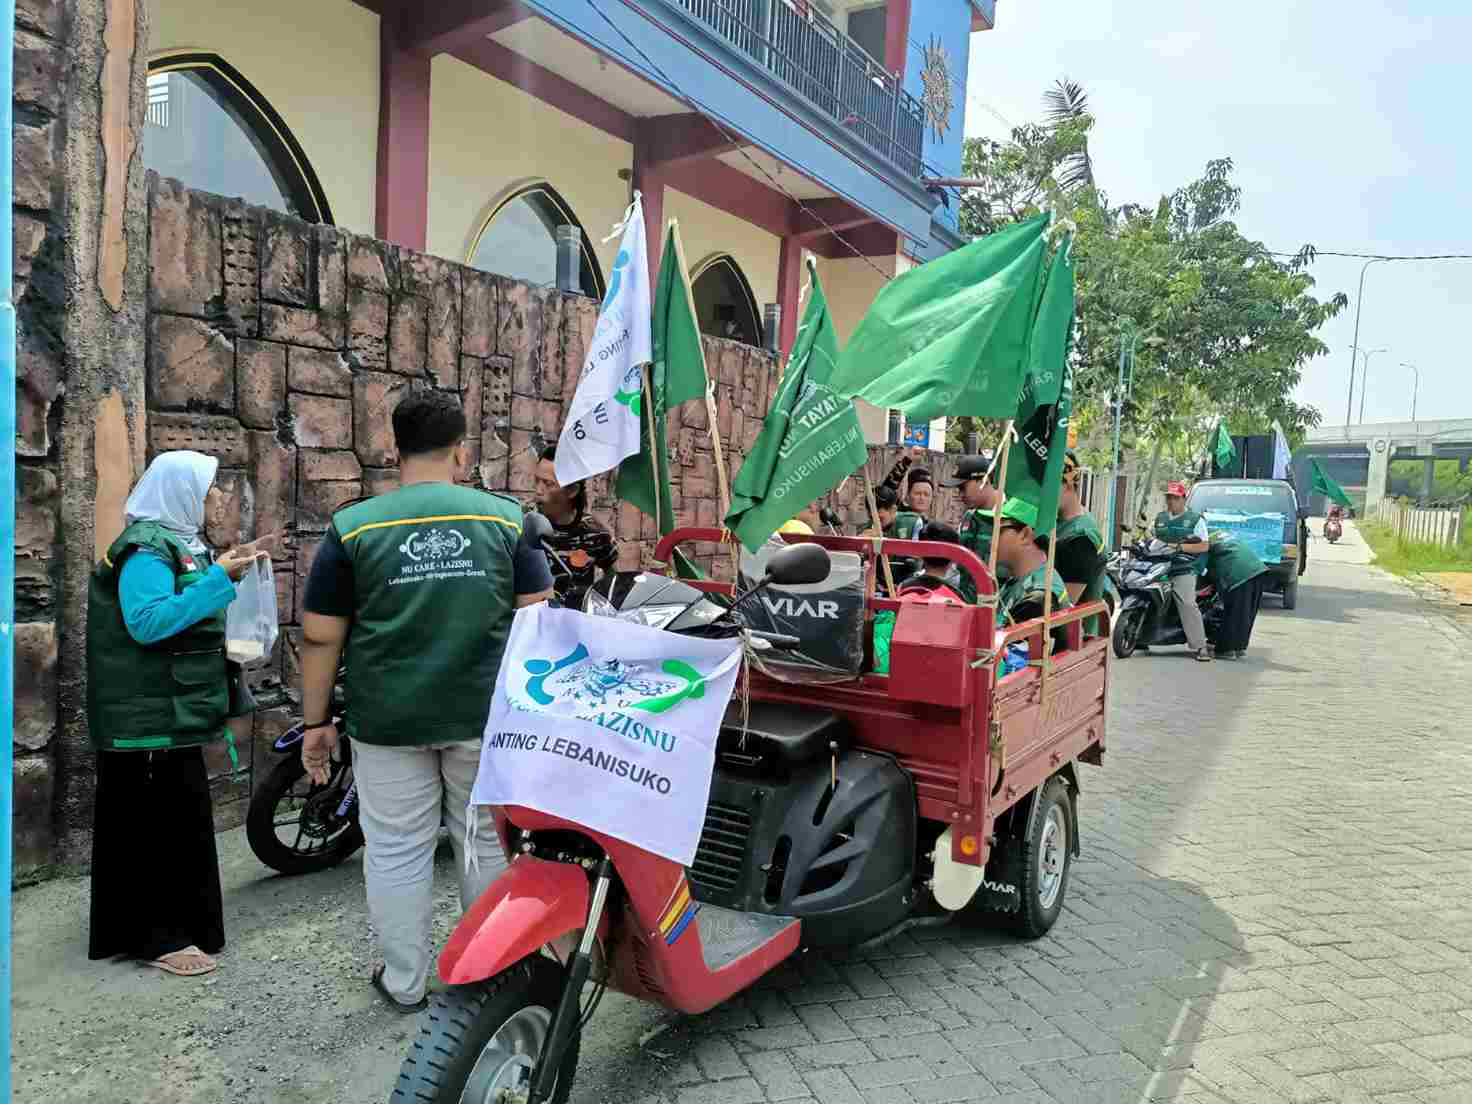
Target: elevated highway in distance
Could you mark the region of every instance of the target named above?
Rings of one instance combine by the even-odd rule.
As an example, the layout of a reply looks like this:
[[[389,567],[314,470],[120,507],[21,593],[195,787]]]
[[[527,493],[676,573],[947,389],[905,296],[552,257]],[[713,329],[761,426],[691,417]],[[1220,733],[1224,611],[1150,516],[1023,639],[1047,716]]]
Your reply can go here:
[[[1456,459],[1464,472],[1472,461],[1472,418],[1323,426],[1310,430],[1303,445],[1293,454],[1297,486],[1308,491],[1308,458],[1318,458],[1328,473],[1350,491],[1364,489],[1366,514],[1373,508],[1386,493],[1391,460],[1422,460],[1425,464],[1421,487],[1422,497],[1430,497],[1436,460]]]

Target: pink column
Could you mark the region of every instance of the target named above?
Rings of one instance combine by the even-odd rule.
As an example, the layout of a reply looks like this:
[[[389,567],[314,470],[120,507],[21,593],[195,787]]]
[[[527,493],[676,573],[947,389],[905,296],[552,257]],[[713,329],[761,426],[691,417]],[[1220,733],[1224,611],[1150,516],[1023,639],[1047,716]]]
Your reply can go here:
[[[778,299],[781,311],[779,339],[780,357],[784,360],[790,353],[794,343],[798,326],[799,298],[803,275],[802,254],[803,250],[800,238],[792,233],[782,237],[779,258]]]

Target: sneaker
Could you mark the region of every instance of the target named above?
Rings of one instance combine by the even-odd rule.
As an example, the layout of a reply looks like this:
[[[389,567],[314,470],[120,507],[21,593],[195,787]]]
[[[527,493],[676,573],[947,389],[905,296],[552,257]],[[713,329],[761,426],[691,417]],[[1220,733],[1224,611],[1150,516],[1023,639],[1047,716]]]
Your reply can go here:
[[[401,1001],[394,997],[387,989],[382,980],[386,965],[380,964],[375,970],[372,977],[372,985],[387,1004],[400,1014],[411,1015],[416,1014],[426,1008],[428,1004],[427,997],[423,997],[418,1001],[412,1004]]]
[[[1212,657],[1208,649],[1203,648],[1194,653],[1194,657],[1196,661],[1206,663],[1212,661]]]

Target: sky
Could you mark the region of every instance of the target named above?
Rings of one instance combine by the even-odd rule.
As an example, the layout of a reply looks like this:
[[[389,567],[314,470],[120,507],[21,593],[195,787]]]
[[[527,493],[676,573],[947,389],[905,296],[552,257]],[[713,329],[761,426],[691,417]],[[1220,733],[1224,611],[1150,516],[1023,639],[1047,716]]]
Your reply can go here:
[[[1231,157],[1244,195],[1236,221],[1245,236],[1289,253],[1310,242],[1319,250],[1391,254],[1472,253],[1472,149],[1465,105],[1456,99],[1472,33],[1472,6],[1448,0],[1399,5],[1351,0],[1283,0],[1261,6],[1187,0],[998,0],[996,29],[971,36],[966,134],[1003,139],[1012,125],[1041,119],[1043,93],[1060,77],[1084,86],[1096,121],[1090,144],[1097,179],[1112,203],[1148,203],[1198,177],[1211,158]],[[1417,418],[1472,418],[1472,362],[1463,339],[1472,298],[1472,260],[1376,263],[1366,272],[1358,347],[1372,350],[1364,422],[1409,420],[1415,367],[1420,371]],[[1350,306],[1318,332],[1330,352],[1306,364],[1296,399],[1319,408],[1325,426],[1345,424],[1358,282],[1363,261],[1321,257],[1311,269],[1321,300],[1344,290]],[[1352,420],[1359,421],[1360,389],[1357,373]]]

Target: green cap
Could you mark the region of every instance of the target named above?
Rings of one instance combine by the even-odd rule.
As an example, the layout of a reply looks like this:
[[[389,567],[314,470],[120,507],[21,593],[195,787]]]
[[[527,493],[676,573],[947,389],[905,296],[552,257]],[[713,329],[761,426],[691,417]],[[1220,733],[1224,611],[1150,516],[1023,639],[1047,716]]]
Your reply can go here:
[[[1015,521],[1033,528],[1037,526],[1037,510],[1036,506],[1020,498],[1014,496],[1006,499],[1001,507],[1001,518]],[[985,510],[977,510],[977,514],[990,521],[993,517],[993,511]]]

